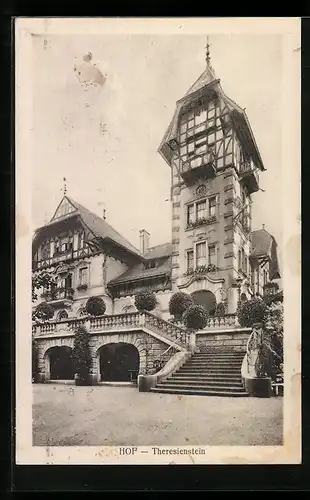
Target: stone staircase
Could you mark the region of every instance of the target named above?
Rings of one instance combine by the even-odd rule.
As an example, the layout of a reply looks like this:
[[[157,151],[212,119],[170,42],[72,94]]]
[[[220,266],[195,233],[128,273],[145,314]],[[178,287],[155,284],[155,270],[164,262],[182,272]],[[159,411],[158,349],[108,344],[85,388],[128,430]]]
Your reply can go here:
[[[161,382],[157,383],[156,387],[152,388],[152,392],[195,395],[223,396],[236,397],[243,397],[248,395],[243,386],[241,375],[241,367],[245,352],[229,350],[226,347],[225,350],[219,350],[211,352],[201,352],[193,354],[189,360],[180,368],[165,380]]]

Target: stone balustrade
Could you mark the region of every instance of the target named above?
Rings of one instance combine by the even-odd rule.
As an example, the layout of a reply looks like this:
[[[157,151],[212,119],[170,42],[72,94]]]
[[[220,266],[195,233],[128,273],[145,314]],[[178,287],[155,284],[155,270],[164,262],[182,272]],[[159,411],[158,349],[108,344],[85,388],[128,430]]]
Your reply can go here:
[[[227,315],[216,317],[218,316],[209,316],[207,324],[205,328],[214,328],[235,327],[240,327],[237,317],[235,314],[225,314]]]
[[[90,319],[90,331],[100,331],[118,329],[124,330],[125,329],[134,327],[143,326],[141,322],[141,313],[136,312],[132,313],[102,316],[93,318]]]

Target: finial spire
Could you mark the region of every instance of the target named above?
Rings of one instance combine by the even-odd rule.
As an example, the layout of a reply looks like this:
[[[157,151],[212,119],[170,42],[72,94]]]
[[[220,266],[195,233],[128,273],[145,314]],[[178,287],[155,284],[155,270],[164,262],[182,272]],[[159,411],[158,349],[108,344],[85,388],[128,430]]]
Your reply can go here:
[[[206,62],[208,69],[211,65],[210,52],[210,50],[209,35],[208,37],[207,35],[206,49]]]
[[[63,177],[64,184],[63,193],[64,191],[64,196],[66,196],[67,190],[66,182],[66,178],[64,177]]]

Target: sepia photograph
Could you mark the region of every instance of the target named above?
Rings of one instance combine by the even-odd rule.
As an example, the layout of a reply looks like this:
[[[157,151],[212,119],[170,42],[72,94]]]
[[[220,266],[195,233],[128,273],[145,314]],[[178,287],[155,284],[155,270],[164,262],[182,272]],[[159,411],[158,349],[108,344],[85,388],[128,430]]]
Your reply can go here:
[[[17,216],[24,240],[17,240],[17,262],[22,270],[23,296],[17,297],[17,400],[21,453],[27,463],[95,463],[86,457],[87,451],[94,457],[98,448],[102,463],[229,463],[223,450],[230,450],[235,463],[256,447],[259,451],[248,463],[269,463],[268,451],[285,449],[285,420],[291,425],[294,418],[284,410],[296,404],[296,425],[299,426],[300,380],[292,385],[292,375],[300,373],[298,281],[289,282],[299,269],[299,225],[289,226],[285,210],[299,210],[299,165],[296,163],[290,199],[286,180],[285,122],[290,120],[288,109],[300,106],[291,97],[286,79],[296,70],[287,69],[284,36],[280,29],[237,31],[238,19],[229,20],[231,30],[218,29],[217,20],[144,20],[145,29],[135,20],[79,20],[91,29],[72,29],[78,21],[68,19],[17,20],[17,79],[23,74],[24,89],[17,91]],[[299,463],[298,428],[291,442],[293,462]],[[290,20],[298,44],[298,20]]]

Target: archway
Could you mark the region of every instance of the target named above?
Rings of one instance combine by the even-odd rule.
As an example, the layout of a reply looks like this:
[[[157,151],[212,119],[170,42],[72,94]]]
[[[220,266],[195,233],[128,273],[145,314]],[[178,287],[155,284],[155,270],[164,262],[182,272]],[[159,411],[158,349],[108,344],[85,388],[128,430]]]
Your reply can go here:
[[[100,349],[100,377],[101,381],[125,381],[127,382],[136,380],[139,372],[139,366],[140,362],[138,349],[133,344],[123,343],[112,343],[102,346]]]
[[[207,290],[200,290],[192,293],[191,295],[195,303],[202,306],[208,311],[209,315],[214,315],[216,306],[216,298],[214,294],[211,291]]]
[[[74,380],[74,370],[72,356],[72,348],[65,346],[60,347],[54,347],[50,349],[48,353],[49,361],[50,380]]]
[[[61,310],[58,314],[57,318],[58,320],[59,321],[68,319],[68,314],[66,310]]]

